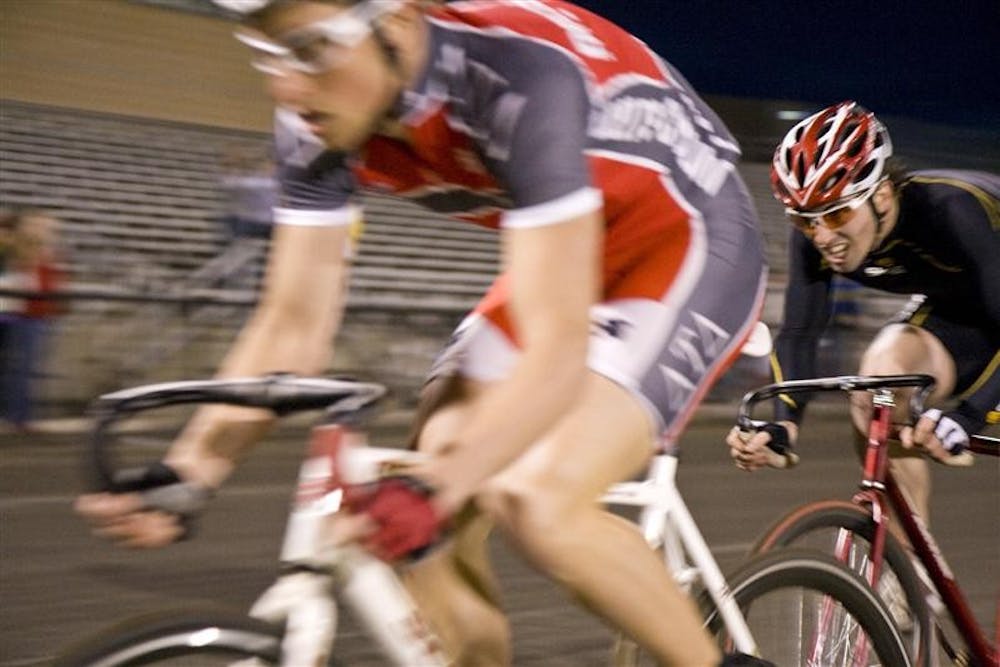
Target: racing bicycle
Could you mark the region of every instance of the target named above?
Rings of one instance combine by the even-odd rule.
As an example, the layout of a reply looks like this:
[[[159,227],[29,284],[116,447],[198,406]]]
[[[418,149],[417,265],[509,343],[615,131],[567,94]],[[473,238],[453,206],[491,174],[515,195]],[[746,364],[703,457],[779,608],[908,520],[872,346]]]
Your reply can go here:
[[[891,376],[841,376],[770,384],[744,396],[737,421],[742,429],[753,428],[752,410],[757,403],[785,394],[842,391],[866,391],[872,393],[872,409],[859,489],[851,500],[821,500],[799,507],[778,520],[755,545],[754,554],[774,553],[776,549],[794,545],[822,549],[857,571],[884,597],[905,637],[914,665],[941,665],[941,657],[955,666],[998,667],[998,652],[979,628],[968,602],[927,526],[898,485],[888,464],[891,417],[896,402],[895,389],[911,389],[910,410],[913,416],[923,414],[923,404],[935,381],[928,375],[895,375]],[[947,462],[952,465],[971,465],[974,455],[1000,456],[1000,439],[981,435],[971,437],[968,449]],[[909,549],[887,528],[891,512],[909,540]]]
[[[280,375],[236,380],[210,380],[149,385],[101,396],[88,452],[98,488],[118,492],[122,475],[111,435],[115,421],[138,412],[177,404],[220,403],[266,408],[281,416],[307,409],[324,409],[320,424],[313,428],[286,530],[278,577],[246,613],[199,609],[159,612],[117,625],[66,650],[54,663],[55,667],[116,667],[128,665],[226,665],[233,667],[338,665],[338,602],[349,608],[383,658],[375,664],[428,667],[450,664],[394,570],[356,545],[333,546],[323,537],[331,516],[340,511],[345,487],[402,471],[422,454],[399,448],[366,446],[365,418],[386,390],[380,384]],[[645,479],[613,485],[603,500],[608,504],[638,508],[638,527],[683,588],[698,600],[707,627],[724,651],[758,655],[781,666],[909,667],[905,646],[886,606],[858,574],[828,554],[784,548],[752,559],[724,578],[675,485],[677,457],[669,453],[656,456]],[[609,663],[617,666],[653,664],[629,638],[619,637],[609,649]]]

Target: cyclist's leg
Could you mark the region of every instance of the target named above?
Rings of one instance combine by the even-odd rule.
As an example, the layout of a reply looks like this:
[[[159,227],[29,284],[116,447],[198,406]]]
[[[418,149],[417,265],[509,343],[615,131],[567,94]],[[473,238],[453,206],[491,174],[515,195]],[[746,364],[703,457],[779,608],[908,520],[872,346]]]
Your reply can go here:
[[[489,562],[487,551],[487,540],[492,524],[489,518],[471,508],[457,518],[449,540],[403,573],[403,580],[457,665],[507,665],[511,662],[509,628],[499,602],[499,587]],[[451,374],[441,374],[431,380],[422,393],[414,439],[418,449],[433,453],[449,443],[449,434],[456,432],[473,411],[476,399],[483,392],[483,385]]]
[[[493,480],[477,501],[535,566],[568,589],[582,604],[629,635],[666,664],[694,666],[719,664],[719,652],[703,629],[695,605],[681,592],[655,553],[648,547],[635,525],[603,510],[595,501],[608,486],[641,471],[654,450],[655,440],[648,413],[627,390],[595,373],[590,374],[582,401],[540,442]]]
[[[695,605],[682,594],[655,553],[650,550],[634,525],[603,510],[594,501],[613,483],[641,471],[656,445],[648,414],[629,393],[608,380],[592,372],[583,401],[553,432],[492,482],[476,501],[491,518],[495,518],[530,560],[560,583],[568,587],[583,603],[674,665],[716,665],[718,660],[717,650],[703,629]],[[451,542],[411,568],[406,576],[407,585],[459,665],[502,665],[510,663],[508,631],[497,606],[495,582],[486,558],[483,515],[461,524]],[[489,388],[466,381],[429,417],[420,437],[420,448],[431,451],[442,445],[474,408],[476,397]]]
[[[759,313],[766,283],[760,238],[755,228],[753,210],[742,184],[734,177],[704,215],[693,216],[664,192],[662,232],[606,257],[605,273],[615,279],[604,287],[605,301],[593,307],[588,379],[582,398],[523,456],[485,485],[476,499],[477,506],[500,523],[531,560],[590,607],[636,639],[664,663],[691,666],[717,664],[718,651],[703,630],[693,605],[687,601],[634,526],[603,511],[596,502],[608,486],[638,472],[660,442],[674,442],[701,398],[742,345]],[[501,282],[457,333],[431,376],[457,374],[486,384],[506,377],[518,359]],[[420,440],[423,449],[447,446],[455,420],[470,419],[475,410],[475,392],[467,392],[431,418]],[[430,577],[429,568],[479,561],[456,554],[419,565],[413,577]],[[468,585],[470,577],[437,575],[440,582]],[[444,598],[450,593],[438,585],[431,592]],[[468,547],[459,539],[456,552]]]
[[[859,371],[860,375],[927,374],[935,378],[936,385],[930,400],[935,401],[943,400],[953,392],[956,380],[956,366],[951,354],[941,341],[927,329],[908,323],[892,323],[883,328],[862,355]],[[931,483],[928,461],[918,455],[909,455],[898,447],[892,447],[891,469],[901,489],[924,519],[929,521],[929,503]],[[859,434],[866,435],[871,412],[871,398],[869,394],[858,392],[852,396],[852,417]],[[900,392],[893,419],[897,424],[909,421],[908,392]]]

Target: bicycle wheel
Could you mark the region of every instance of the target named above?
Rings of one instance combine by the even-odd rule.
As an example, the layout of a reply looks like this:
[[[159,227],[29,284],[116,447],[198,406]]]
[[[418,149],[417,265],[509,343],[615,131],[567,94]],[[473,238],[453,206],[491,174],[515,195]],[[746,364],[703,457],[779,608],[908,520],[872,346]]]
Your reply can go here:
[[[870,562],[870,550],[875,531],[875,525],[870,515],[862,507],[843,501],[825,501],[804,506],[788,514],[772,526],[753,548],[756,554],[791,545],[818,549],[833,555],[839,540],[843,540],[841,547],[846,565],[866,579]],[[925,665],[935,649],[934,634],[934,615],[930,612],[925,590],[904,546],[890,533],[886,533],[883,562],[876,590],[885,603],[902,635],[914,665]]]
[[[902,640],[885,606],[858,575],[829,555],[804,550],[784,549],[758,556],[744,565],[729,581],[733,598],[742,611],[763,658],[783,667],[906,667],[911,664]],[[710,598],[706,594],[702,599],[708,629],[716,636],[723,650],[729,650],[732,643],[722,620]]]
[[[55,659],[52,667],[118,667],[146,665],[197,667],[260,667],[279,664],[281,632],[279,628],[253,618],[232,613],[207,610],[188,611],[178,610],[147,615],[116,625],[68,650]]]

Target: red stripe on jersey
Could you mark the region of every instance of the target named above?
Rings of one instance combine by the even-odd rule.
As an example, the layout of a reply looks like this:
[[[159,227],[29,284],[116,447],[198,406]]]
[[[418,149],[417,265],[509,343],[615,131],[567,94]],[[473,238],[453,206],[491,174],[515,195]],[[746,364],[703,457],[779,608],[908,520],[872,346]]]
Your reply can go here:
[[[690,247],[692,231],[687,210],[677,202],[664,185],[664,174],[641,166],[602,157],[590,157],[590,163],[595,182],[600,183],[604,194],[604,212],[608,227],[606,235],[603,262],[605,294],[610,298],[638,297],[660,300],[673,283]],[[649,254],[655,254],[655,260],[647,262]]]
[[[470,191],[497,194],[502,193],[502,188],[482,163],[472,138],[448,127],[445,114],[440,111],[425,118],[420,125],[406,128],[409,143],[381,136],[372,137],[364,147],[354,171],[359,183],[368,188],[389,192],[405,198],[414,198],[433,189],[457,188]],[[453,217],[494,229],[499,227],[500,212],[495,211],[452,213]]]
[[[635,298],[663,300],[676,281],[692,245],[692,225],[687,212],[670,194],[660,173],[642,167],[603,158],[590,158],[595,180],[605,186],[605,219],[609,221],[602,260],[602,288],[601,301]],[[496,280],[474,311],[486,317],[517,345],[517,336],[507,305],[510,298],[509,279],[505,273]]]
[[[570,3],[557,0],[519,0],[515,1],[495,0],[473,0],[449,5],[431,14],[444,25],[452,21],[458,28],[471,27],[480,28],[487,32],[491,29],[502,28],[529,38],[534,38],[560,46],[577,56],[589,72],[590,77],[600,86],[616,76],[631,74],[647,77],[669,83],[668,76],[657,57],[639,40],[608,20]],[[612,55],[601,58],[602,51]]]

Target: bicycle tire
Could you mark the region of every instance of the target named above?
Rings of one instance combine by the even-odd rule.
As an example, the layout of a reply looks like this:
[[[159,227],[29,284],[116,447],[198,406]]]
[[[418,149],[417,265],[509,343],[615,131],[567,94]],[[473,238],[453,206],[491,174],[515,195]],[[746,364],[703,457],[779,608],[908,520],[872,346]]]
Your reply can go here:
[[[238,613],[214,610],[197,609],[157,612],[122,622],[66,650],[53,661],[52,667],[136,667],[142,665],[171,664],[190,666],[233,664],[233,660],[244,660],[245,665],[278,665],[280,660],[281,628]],[[207,661],[213,657],[226,660],[221,663]]]
[[[778,520],[758,541],[752,553],[762,553],[791,545],[804,546],[807,541],[809,547],[833,551],[836,534],[832,532],[828,539],[822,535],[825,530],[846,530],[872,544],[876,527],[869,513],[855,504],[844,501],[822,501],[800,507]],[[934,640],[935,622],[927,601],[925,590],[905,548],[893,534],[886,532],[881,581],[888,575],[895,578],[905,598],[910,627],[903,627],[899,616],[901,607],[884,599],[906,640],[913,664],[918,667],[929,663],[936,649]],[[861,557],[851,556],[847,565],[864,577],[864,569],[867,565],[867,547]],[[881,597],[887,587],[875,587]],[[808,541],[811,537],[821,541]]]
[[[885,605],[857,574],[828,554],[790,548],[762,554],[745,563],[729,580],[732,597],[743,612],[763,658],[783,667],[854,665],[860,651],[870,652],[868,665],[884,667],[909,667],[911,663],[903,641]],[[704,593],[700,600],[708,628],[726,651],[730,643],[722,619],[710,597]],[[818,658],[814,654],[816,633],[807,629],[812,616],[820,616],[827,624],[821,629],[829,634],[820,645],[823,652]],[[780,595],[787,593],[801,608],[791,609]],[[830,618],[823,616],[829,606],[835,604]],[[858,642],[859,630],[868,641]]]

